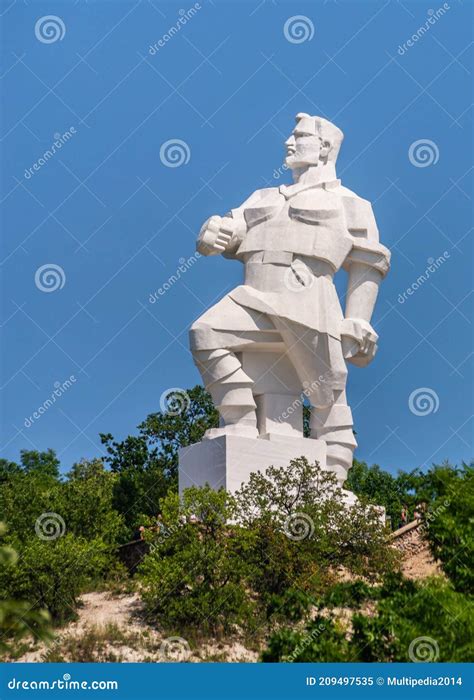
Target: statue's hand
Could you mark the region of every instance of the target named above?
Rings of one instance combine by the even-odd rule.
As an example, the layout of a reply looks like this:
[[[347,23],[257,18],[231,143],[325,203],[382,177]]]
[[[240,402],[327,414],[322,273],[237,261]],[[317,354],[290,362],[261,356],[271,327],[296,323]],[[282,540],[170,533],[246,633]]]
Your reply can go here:
[[[233,236],[232,223],[232,219],[215,215],[209,218],[203,225],[199,234],[197,245],[198,251],[205,255],[215,255],[224,252],[227,248]]]
[[[362,367],[366,366],[373,360],[378,348],[377,344],[378,336],[372,327],[370,323],[362,319],[344,319],[341,328],[341,336],[343,355],[347,361],[357,366]]]

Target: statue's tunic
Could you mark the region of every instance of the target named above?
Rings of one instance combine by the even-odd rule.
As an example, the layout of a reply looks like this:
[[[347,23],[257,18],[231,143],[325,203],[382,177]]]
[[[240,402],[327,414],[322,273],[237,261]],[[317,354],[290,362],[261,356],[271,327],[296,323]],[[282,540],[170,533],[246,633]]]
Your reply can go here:
[[[224,256],[241,260],[245,265],[245,281],[204,314],[194,325],[191,332],[191,344],[196,350],[235,346],[243,337],[256,340],[255,333],[276,331],[271,319],[292,322],[326,335],[340,343],[340,330],[343,313],[333,281],[334,273],[354,261],[374,267],[385,275],[389,264],[389,251],[378,242],[378,232],[370,203],[340,185],[340,180],[318,185],[296,185],[258,190],[240,207],[230,212],[236,232]]]

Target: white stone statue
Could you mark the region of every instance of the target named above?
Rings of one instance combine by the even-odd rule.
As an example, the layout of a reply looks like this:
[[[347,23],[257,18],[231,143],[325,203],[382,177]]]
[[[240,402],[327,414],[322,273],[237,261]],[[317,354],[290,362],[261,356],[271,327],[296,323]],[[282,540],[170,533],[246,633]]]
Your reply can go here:
[[[351,466],[355,442],[351,412],[346,399],[347,362],[364,368],[375,356],[378,337],[370,323],[380,283],[389,269],[390,253],[381,243],[371,204],[343,186],[336,176],[336,161],[343,138],[341,130],[324,118],[298,113],[295,128],[286,143],[286,164],[292,171],[294,184],[256,190],[245,202],[222,217],[216,215],[207,220],[198,235],[197,250],[204,255],[221,255],[244,263],[245,280],[199,318],[191,327],[190,340],[193,356],[220,415],[220,427],[207,432],[204,441],[180,452],[180,487],[205,482],[235,490],[250,472],[304,454],[335,473],[341,486]],[[349,273],[344,314],[332,278],[342,267]],[[302,393],[311,405],[310,438],[303,438]]]

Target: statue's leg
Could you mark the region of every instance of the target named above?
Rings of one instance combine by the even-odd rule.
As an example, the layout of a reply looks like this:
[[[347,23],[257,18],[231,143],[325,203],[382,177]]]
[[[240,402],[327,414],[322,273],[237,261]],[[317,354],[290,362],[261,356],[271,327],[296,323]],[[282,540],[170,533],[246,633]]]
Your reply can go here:
[[[252,391],[254,382],[243,369],[239,349],[244,344],[253,345],[253,335],[257,336],[264,330],[275,330],[271,323],[261,315],[239,305],[227,296],[222,299],[202,315],[192,326],[190,332],[190,345],[194,360],[201,374],[205,387],[210,393],[221,419],[219,428],[208,431],[207,437],[215,437],[221,434],[237,434],[253,437],[258,437],[256,407]]]
[[[327,467],[336,474],[340,486],[342,486],[352,465],[354,449],[357,445],[353,430],[353,423],[351,410],[347,403],[345,390],[336,390],[334,394],[334,403],[328,407],[313,406],[312,409],[310,422],[311,436],[325,441],[327,445]]]
[[[195,350],[193,354],[195,362],[200,372],[205,386],[212,398],[221,418],[221,428],[210,431],[208,437],[214,437],[220,434],[237,434],[252,437],[258,437],[256,407],[252,392],[253,382],[243,370],[241,363],[236,354],[226,349],[217,349],[215,350]]]
[[[357,443],[354,436],[351,410],[347,404],[346,391],[347,371],[340,340],[284,319],[273,319],[285,343],[287,353],[293,364],[302,384],[302,389],[312,407],[310,425],[311,437],[325,441],[327,445],[327,467],[336,474],[339,484],[343,484],[352,465],[353,453]]]

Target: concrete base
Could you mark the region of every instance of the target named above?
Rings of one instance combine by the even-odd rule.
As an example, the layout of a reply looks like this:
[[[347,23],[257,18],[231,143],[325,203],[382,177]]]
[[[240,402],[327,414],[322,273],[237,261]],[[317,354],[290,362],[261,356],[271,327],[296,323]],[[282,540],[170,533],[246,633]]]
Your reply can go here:
[[[250,438],[234,435],[228,435],[207,439],[179,450],[179,491],[192,486],[202,486],[207,483],[214,489],[224,488],[232,493],[239,489],[242,483],[248,481],[251,473],[258,471],[264,472],[269,466],[281,467],[287,466],[292,459],[303,456],[312,464],[317,460],[323,470],[326,466],[326,444],[323,440],[267,434],[266,438]]]

